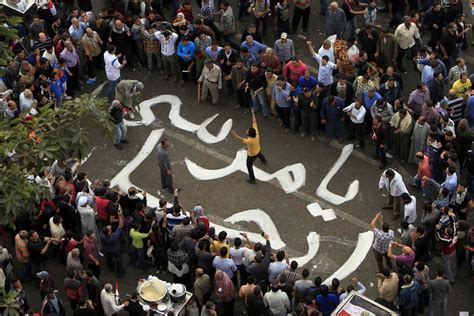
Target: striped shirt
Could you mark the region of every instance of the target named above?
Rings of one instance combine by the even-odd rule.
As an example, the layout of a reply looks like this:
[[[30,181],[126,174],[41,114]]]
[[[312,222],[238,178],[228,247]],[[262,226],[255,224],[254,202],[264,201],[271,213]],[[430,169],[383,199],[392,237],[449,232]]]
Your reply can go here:
[[[461,96],[457,98],[450,100],[448,100],[448,107],[450,111],[450,115],[449,116],[455,123],[459,122],[462,118],[463,116],[464,104],[464,100]]]
[[[167,227],[169,232],[171,232],[172,231],[174,226],[177,225],[181,224],[184,219],[187,216],[181,213],[177,215],[171,214],[173,213],[169,213],[166,215],[167,221]]]
[[[41,54],[43,54],[48,46],[53,46],[51,38],[48,36],[46,36],[46,38],[44,42],[38,41],[40,40],[35,40],[33,44],[32,49],[34,50],[38,48],[39,49]]]

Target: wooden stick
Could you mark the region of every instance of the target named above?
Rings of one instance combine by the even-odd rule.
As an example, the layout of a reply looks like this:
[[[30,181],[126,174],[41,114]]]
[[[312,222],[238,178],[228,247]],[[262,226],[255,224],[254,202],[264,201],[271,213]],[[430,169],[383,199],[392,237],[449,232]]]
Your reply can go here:
[[[199,103],[201,100],[200,101],[201,97],[201,83],[202,82],[198,81],[198,85],[197,90],[198,88],[197,95],[197,102]]]

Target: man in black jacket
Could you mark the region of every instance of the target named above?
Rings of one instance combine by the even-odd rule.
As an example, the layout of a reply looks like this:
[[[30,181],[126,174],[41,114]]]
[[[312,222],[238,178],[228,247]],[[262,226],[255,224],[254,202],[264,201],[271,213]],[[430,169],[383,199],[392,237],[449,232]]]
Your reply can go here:
[[[247,273],[255,276],[257,283],[261,288],[264,293],[267,289],[268,281],[268,268],[270,263],[271,255],[271,247],[268,234],[264,233],[264,238],[266,241],[265,249],[265,254],[259,253],[256,254],[255,259],[246,269]],[[263,253],[263,248],[262,251]]]
[[[127,129],[123,119],[123,115],[124,113],[122,104],[119,100],[114,100],[111,105],[109,109],[109,113],[113,122],[115,123],[114,145],[118,150],[122,149],[122,143],[129,143],[126,139]]]

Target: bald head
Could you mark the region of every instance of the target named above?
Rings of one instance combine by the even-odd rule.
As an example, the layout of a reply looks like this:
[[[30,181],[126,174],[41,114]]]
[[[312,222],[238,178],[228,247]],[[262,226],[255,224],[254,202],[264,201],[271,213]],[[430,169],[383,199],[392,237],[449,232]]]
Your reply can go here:
[[[204,270],[201,268],[197,268],[195,272],[196,273],[196,277],[200,277],[204,275]]]

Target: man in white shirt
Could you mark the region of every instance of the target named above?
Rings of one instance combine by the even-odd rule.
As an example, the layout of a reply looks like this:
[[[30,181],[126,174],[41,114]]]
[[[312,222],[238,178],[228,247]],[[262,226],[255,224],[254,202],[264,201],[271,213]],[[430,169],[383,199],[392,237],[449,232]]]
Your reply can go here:
[[[247,242],[247,246],[242,246],[242,241],[239,237],[234,239],[234,246],[230,250],[230,256],[233,261],[237,267],[238,272],[239,271],[241,283],[242,282],[247,279],[247,276],[245,262],[246,257],[252,252],[251,248],[254,246],[248,238],[246,233],[240,233],[245,238]]]
[[[416,38],[419,41],[420,37],[419,31],[417,27],[411,20],[409,16],[405,16],[403,19],[404,22],[397,27],[395,31],[394,36],[398,44],[398,50],[397,63],[399,68],[401,72],[406,73],[403,63],[404,58],[407,51],[410,50],[413,56],[416,54],[414,50],[416,42]]]
[[[118,305],[116,305],[115,297],[113,291],[112,293],[113,286],[109,283],[108,283],[104,285],[104,289],[101,292],[100,297],[101,301],[104,311],[104,315],[106,316],[110,316],[114,315],[125,308],[130,303],[127,301],[125,301],[124,304]]]
[[[120,73],[122,68],[127,64],[127,60],[123,60],[122,65],[118,59],[122,54],[115,55],[116,51],[116,47],[114,45],[110,45],[108,49],[104,54],[104,60],[105,66],[106,76],[109,82],[109,85],[106,92],[106,96],[109,98],[109,102],[113,100],[115,96],[115,89],[121,77]]]
[[[157,30],[154,35],[160,43],[162,57],[165,73],[165,79],[167,79],[171,76],[174,76],[173,80],[176,82],[178,79],[178,63],[175,44],[178,39],[178,35],[174,32],[166,31],[162,32]]]
[[[417,218],[416,207],[416,198],[413,196],[407,193],[403,193],[401,197],[403,202],[404,202],[404,219],[407,220],[408,224],[415,224]]]
[[[276,255],[276,261],[270,263],[268,269],[268,273],[269,277],[268,278],[270,283],[277,282],[278,280],[278,276],[284,271],[289,268],[289,259],[287,253],[284,251],[278,251]]]
[[[273,283],[271,287],[271,291],[266,293],[264,296],[264,303],[266,308],[270,311],[270,315],[275,316],[286,316],[290,308],[290,302],[288,296],[285,292],[281,291],[277,284]]]
[[[362,151],[365,145],[363,134],[364,123],[364,119],[366,114],[366,109],[362,104],[362,100],[357,100],[342,110],[349,116],[350,120],[350,129],[351,133],[350,138],[356,138],[354,139],[360,143],[358,145]]]
[[[335,63],[334,51],[330,41],[328,40],[324,40],[322,45],[318,51],[318,55],[323,56],[328,56],[330,62]]]
[[[33,92],[29,89],[25,89],[19,96],[20,110],[24,113],[28,113],[34,106],[36,109],[37,102],[38,101],[33,98]]]
[[[332,74],[333,70],[337,68],[337,65],[331,62],[329,56],[325,55],[321,56],[317,54],[312,46],[312,42],[307,40],[307,44],[311,54],[316,60],[318,62],[319,66],[318,81],[326,88],[324,89],[329,89],[333,82],[333,78]]]
[[[198,80],[202,88],[202,93],[200,101],[204,103],[207,99],[208,93],[210,90],[213,105],[218,103],[219,91],[222,87],[222,75],[220,67],[216,65],[213,61],[209,59],[205,63],[205,67],[203,67],[202,73]]]
[[[401,197],[403,193],[409,193],[403,181],[402,177],[399,173],[392,169],[386,169],[382,174],[379,181],[379,190],[386,189],[388,193],[388,198],[387,205],[382,207],[382,209],[393,209],[393,220],[399,219],[402,207],[401,202]]]

